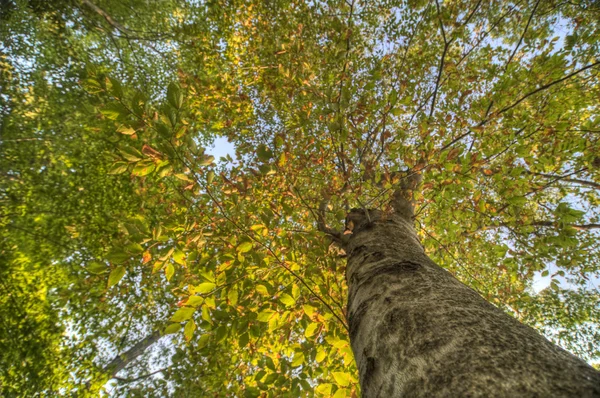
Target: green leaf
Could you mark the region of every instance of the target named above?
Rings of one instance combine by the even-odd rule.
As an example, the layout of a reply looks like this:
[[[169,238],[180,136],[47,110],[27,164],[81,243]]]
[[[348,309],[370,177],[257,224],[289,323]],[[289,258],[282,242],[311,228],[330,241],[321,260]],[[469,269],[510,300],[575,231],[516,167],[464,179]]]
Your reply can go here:
[[[132,171],[132,175],[137,176],[144,176],[148,175],[154,171],[155,170],[155,166],[153,163],[149,164],[145,163],[147,164],[138,163],[133,169]]]
[[[128,126],[122,125],[117,129],[117,133],[118,132],[125,135],[132,135],[136,133],[136,130]]]
[[[109,80],[111,84],[111,91],[114,96],[115,97],[119,99],[123,98],[123,90],[120,82],[114,78],[110,77]]]
[[[111,271],[109,275],[108,282],[108,288],[109,288],[115,285],[122,279],[125,274],[126,270],[124,266],[118,266]]]
[[[198,348],[201,349],[205,347],[208,343],[210,339],[210,335],[206,334],[203,334],[198,341]]]
[[[269,295],[269,291],[268,291],[267,287],[261,284],[257,284],[259,285],[256,285],[256,291],[262,295],[266,295],[265,296]]]
[[[306,315],[307,315],[310,317],[312,317],[313,316],[315,312],[315,308],[313,306],[306,304],[304,306],[303,304],[303,309]]]
[[[194,332],[196,329],[196,325],[193,319],[192,319],[185,325],[184,332],[184,336],[187,342],[188,342],[192,339]]]
[[[182,173],[179,173],[175,174],[175,177],[183,181],[188,182],[194,182],[188,176]]]
[[[171,318],[170,321],[173,322],[182,322],[187,320],[191,318],[195,310],[194,308],[187,307],[183,307],[179,309],[178,309]]]
[[[248,343],[249,341],[249,337],[248,333],[242,333],[244,334],[240,335],[238,342],[240,348],[244,348]]]
[[[257,320],[261,322],[268,322],[271,317],[275,314],[275,311],[271,310],[265,310],[261,312],[260,312],[257,317]]]
[[[101,262],[95,261],[91,261],[86,267],[86,269],[90,272],[95,274],[99,274],[105,272],[108,268],[106,264]]]
[[[181,108],[183,101],[183,95],[181,91],[181,89],[178,84],[177,84],[173,82],[171,83],[170,83],[167,89],[167,99],[168,101],[174,108],[179,109]]]
[[[120,118],[125,117],[129,112],[123,105],[117,102],[113,102],[108,104],[102,109],[100,111],[106,118],[112,120],[116,120]]]
[[[287,306],[290,307],[294,306],[296,302],[290,295],[283,293],[280,297],[281,302]]]
[[[114,248],[106,257],[106,259],[112,263],[121,264],[128,260],[131,256],[120,248]]]
[[[136,162],[142,159],[143,157],[142,153],[140,152],[136,149],[129,146],[127,146],[122,148],[118,151],[120,152],[122,157],[127,160],[131,162]]]
[[[180,329],[181,331],[182,325],[179,323],[173,323],[168,326],[165,329],[163,333],[165,335],[177,333]]]
[[[142,246],[138,243],[130,243],[125,247],[125,251],[132,254],[139,254],[143,252],[144,250]]]
[[[238,300],[238,294],[237,289],[233,288],[229,290],[228,295],[228,299],[230,303],[230,305],[234,306],[237,304]]]
[[[202,155],[201,159],[199,160],[199,164],[203,166],[205,166],[209,165],[213,163],[215,158],[211,155]]]
[[[121,174],[127,171],[128,168],[128,164],[124,162],[116,162],[113,164],[108,172],[108,174],[115,175]]]
[[[260,160],[264,162],[268,161],[273,157],[273,153],[272,152],[266,145],[263,144],[258,146],[257,150],[257,154]]]
[[[251,242],[244,242],[239,245],[238,244],[237,250],[239,253],[243,253],[247,252],[251,250],[253,246]]]
[[[520,206],[526,203],[527,203],[527,198],[523,196],[517,196],[509,198],[506,200],[511,204],[515,205]]]

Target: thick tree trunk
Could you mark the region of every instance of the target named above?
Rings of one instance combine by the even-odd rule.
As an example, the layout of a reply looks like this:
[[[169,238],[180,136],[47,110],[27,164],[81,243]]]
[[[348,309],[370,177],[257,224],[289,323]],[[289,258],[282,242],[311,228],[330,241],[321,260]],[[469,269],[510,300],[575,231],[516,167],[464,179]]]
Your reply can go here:
[[[413,229],[411,202],[399,200],[394,213],[387,214],[374,210],[369,211],[353,210],[346,219],[352,231],[346,247],[348,255],[347,278],[349,289],[348,313],[351,344],[359,370],[363,397],[600,397],[600,373],[583,361],[551,343],[531,328],[522,324],[488,302],[473,290],[464,285],[426,256]]]

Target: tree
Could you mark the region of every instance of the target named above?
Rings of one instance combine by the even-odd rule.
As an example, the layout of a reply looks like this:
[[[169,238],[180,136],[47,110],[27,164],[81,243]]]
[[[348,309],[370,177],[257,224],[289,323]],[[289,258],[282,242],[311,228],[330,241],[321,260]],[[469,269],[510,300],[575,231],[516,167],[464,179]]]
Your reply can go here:
[[[390,1],[372,2],[161,2],[159,7],[146,7],[144,2],[83,1],[38,7],[35,2],[6,2],[3,60],[2,175],[5,275],[12,277],[5,289],[29,297],[42,285],[45,305],[29,309],[24,318],[43,336],[32,340],[55,349],[33,351],[7,346],[14,358],[61,363],[50,376],[33,369],[30,376],[15,378],[18,369],[10,366],[0,379],[14,395],[38,373],[41,393],[89,392],[108,387],[114,394],[191,396],[195,395],[352,396],[361,388],[365,396],[375,395],[386,382],[428,397],[433,386],[501,391],[531,387],[506,362],[547,369],[576,369],[553,377],[531,375],[539,394],[568,395],[598,373],[516,321],[527,322],[588,361],[597,361],[600,308],[594,281],[598,274],[598,11],[595,3]],[[227,137],[236,150],[218,161],[205,149],[217,137]],[[531,284],[552,272],[550,287],[536,294]],[[430,371],[425,382],[410,372],[423,360]],[[465,372],[467,357],[474,356],[481,372]],[[547,354],[508,356],[525,346]],[[561,385],[565,374],[584,380],[577,386]],[[500,384],[493,372],[509,375],[516,385]],[[432,366],[443,354],[452,371]],[[398,357],[385,358],[392,339]],[[373,289],[384,288],[397,294],[390,298]],[[599,394],[594,384],[579,395]],[[9,309],[3,317],[23,318]],[[476,329],[483,322],[501,326]],[[412,337],[396,343],[398,334]],[[112,376],[115,387],[103,386]],[[72,330],[66,340],[59,331]]]

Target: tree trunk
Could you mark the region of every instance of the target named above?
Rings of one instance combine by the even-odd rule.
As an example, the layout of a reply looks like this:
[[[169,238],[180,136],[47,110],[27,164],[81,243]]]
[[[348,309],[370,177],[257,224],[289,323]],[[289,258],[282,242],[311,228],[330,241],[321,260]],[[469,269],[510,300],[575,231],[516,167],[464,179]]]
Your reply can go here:
[[[347,280],[349,288],[348,313],[351,344],[358,367],[363,397],[600,397],[600,373],[583,361],[551,343],[533,329],[522,324],[488,302],[473,290],[464,285],[426,256],[413,227],[411,202],[397,198],[396,211],[388,215],[376,210],[353,210],[348,216],[347,223],[352,232],[346,245],[348,255]]]

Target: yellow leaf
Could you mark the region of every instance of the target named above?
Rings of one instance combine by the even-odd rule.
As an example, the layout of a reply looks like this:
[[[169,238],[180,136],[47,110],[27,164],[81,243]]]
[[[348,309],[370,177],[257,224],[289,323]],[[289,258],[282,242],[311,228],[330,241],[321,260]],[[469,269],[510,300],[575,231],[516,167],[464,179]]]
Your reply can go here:
[[[230,289],[228,293],[228,297],[230,304],[230,305],[234,306],[237,304],[238,298],[238,293],[236,289]]]
[[[190,296],[185,304],[185,305],[194,307],[198,307],[200,305],[204,302],[204,298],[203,298],[199,296]]]
[[[195,286],[195,292],[198,293],[203,294],[208,293],[215,289],[216,285],[215,283],[207,282],[206,282]]]
[[[256,286],[256,291],[262,295],[269,295],[269,293],[266,287],[266,286],[260,284]]]
[[[136,131],[133,128],[125,126],[121,126],[116,130],[122,134],[127,135],[131,135],[135,134]]]
[[[303,307],[305,314],[311,317],[313,316],[315,312],[315,308],[307,304],[306,303]]]
[[[278,161],[278,165],[281,167],[285,165],[287,158],[286,160],[286,156],[284,152],[282,152],[280,156]]]
[[[343,398],[348,396],[348,391],[349,390],[341,388],[343,389],[338,389],[334,395],[333,394],[333,398]]]
[[[317,354],[315,359],[317,362],[321,362],[322,361],[326,358],[327,354],[325,350],[323,348],[319,347],[317,350]]]
[[[293,297],[292,298],[289,294],[285,294],[285,293],[280,296],[280,301],[289,307],[294,306],[296,302]]]
[[[297,367],[303,364],[305,360],[304,354],[296,352],[294,355],[294,358],[291,364],[292,367]]]
[[[244,253],[250,251],[252,248],[252,243],[250,242],[243,242],[237,247],[237,251],[240,253]]]
[[[340,386],[345,387],[349,385],[350,383],[350,375],[344,372],[332,372],[333,375],[335,380],[339,387]]]
[[[165,268],[165,275],[167,280],[168,280],[169,282],[173,275],[175,270],[173,264],[170,263],[169,262]]]
[[[312,323],[306,328],[305,333],[305,337],[311,337],[315,332],[319,325],[318,323]]]
[[[177,249],[175,249],[173,255],[173,260],[177,263],[181,265],[185,265],[185,255],[181,250]]]
[[[172,317],[170,321],[173,322],[181,322],[187,320],[191,318],[195,310],[194,308],[187,307],[183,307],[176,311]]]
[[[316,387],[315,390],[319,393],[325,396],[329,397],[331,394],[331,392],[333,385],[329,383],[325,383]]]

